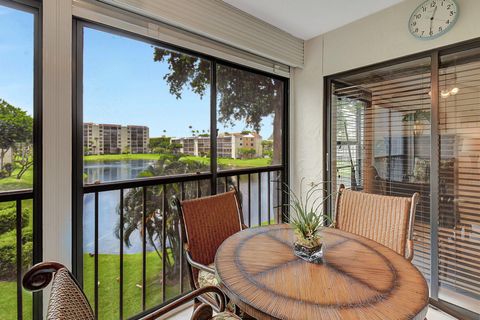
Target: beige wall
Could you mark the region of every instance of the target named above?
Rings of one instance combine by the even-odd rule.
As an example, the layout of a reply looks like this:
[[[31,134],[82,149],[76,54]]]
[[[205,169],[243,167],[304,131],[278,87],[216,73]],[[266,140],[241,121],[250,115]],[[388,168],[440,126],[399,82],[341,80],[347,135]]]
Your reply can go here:
[[[71,249],[72,245],[72,146],[72,94],[71,60],[72,56],[72,31],[71,0],[43,0],[43,64],[43,104],[42,108],[43,134],[43,154],[42,191],[43,209],[42,213],[43,225],[43,261],[51,260],[60,262],[70,268],[72,259]],[[45,289],[43,293],[44,313],[46,315],[49,292]]]
[[[402,3],[310,40],[305,43],[305,68],[294,70],[294,116],[292,120],[292,138],[295,139],[292,149],[292,178],[296,186],[303,176],[310,180],[321,181],[323,154],[323,76],[364,66],[459,42],[480,37],[480,0],[457,0],[460,8],[460,16],[455,26],[446,34],[434,40],[419,40],[410,35],[407,24],[411,13],[423,0],[407,0]]]
[[[291,139],[294,140],[291,147],[291,176],[293,185],[298,191],[299,181],[304,177],[310,181],[322,182],[323,145],[322,141],[323,133],[323,112],[322,108],[323,98],[323,72],[322,57],[323,45],[321,36],[309,41],[305,44],[305,69],[295,69],[293,78],[294,92],[294,107],[292,111],[291,126]]]

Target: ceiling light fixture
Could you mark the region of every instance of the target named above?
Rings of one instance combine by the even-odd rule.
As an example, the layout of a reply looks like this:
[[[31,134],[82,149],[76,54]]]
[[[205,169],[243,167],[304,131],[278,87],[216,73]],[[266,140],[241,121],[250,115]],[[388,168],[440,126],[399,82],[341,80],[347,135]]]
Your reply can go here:
[[[450,97],[448,96],[453,96],[459,93],[460,89],[457,87],[455,87],[450,90],[443,90],[440,92],[440,96],[445,99],[446,98]],[[431,98],[432,95],[432,92],[430,91],[429,90],[428,94]]]

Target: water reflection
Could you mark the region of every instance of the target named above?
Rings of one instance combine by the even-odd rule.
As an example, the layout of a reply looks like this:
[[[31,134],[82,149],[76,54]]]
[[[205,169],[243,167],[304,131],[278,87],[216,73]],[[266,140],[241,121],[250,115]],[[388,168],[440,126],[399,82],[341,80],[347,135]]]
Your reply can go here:
[[[149,160],[140,159],[136,160],[128,160],[106,161],[92,161],[84,162],[84,175],[85,183],[88,184],[103,182],[109,182],[133,179],[139,176],[142,172],[155,163],[155,160]]]

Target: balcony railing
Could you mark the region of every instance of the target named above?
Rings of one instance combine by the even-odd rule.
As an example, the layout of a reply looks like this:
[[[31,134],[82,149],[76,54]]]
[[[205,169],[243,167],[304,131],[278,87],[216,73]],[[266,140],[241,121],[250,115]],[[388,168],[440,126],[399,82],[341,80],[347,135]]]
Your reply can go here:
[[[33,190],[20,190],[0,193],[0,209],[1,213],[0,230],[0,249],[2,256],[0,260],[0,269],[1,273],[0,283],[3,297],[8,303],[0,313],[5,316],[20,319],[31,319],[33,310],[32,305],[32,296],[22,289],[22,277],[24,272],[32,265],[33,257],[33,232],[32,228],[33,208]]]
[[[190,199],[213,194],[212,188],[216,188],[216,193],[224,192],[234,185],[239,191],[245,224],[251,227],[276,223],[282,221],[284,197],[281,191],[283,180],[283,165],[270,167],[221,171],[214,176],[209,173],[179,176],[141,179],[127,181],[88,185],[84,186],[83,219],[83,279],[84,289],[93,307],[98,319],[109,318],[128,318],[142,313],[190,290],[188,278],[187,264],[184,258],[178,213],[175,207],[170,204],[173,196],[183,199]]]

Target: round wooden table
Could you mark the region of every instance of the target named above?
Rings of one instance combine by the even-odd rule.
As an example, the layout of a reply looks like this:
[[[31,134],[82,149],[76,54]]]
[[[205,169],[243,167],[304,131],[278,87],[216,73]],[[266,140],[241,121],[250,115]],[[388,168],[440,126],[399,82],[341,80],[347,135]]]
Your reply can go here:
[[[273,226],[247,229],[232,236],[223,243],[217,252],[215,262],[216,272],[222,288],[234,303],[247,313],[258,319],[353,319],[357,320],[424,319],[428,308],[428,286],[422,274],[408,261],[387,247],[368,239],[335,229],[326,229],[322,232],[325,245],[325,255],[323,264],[314,264],[303,261],[293,254],[294,233],[289,225],[276,225]]]

